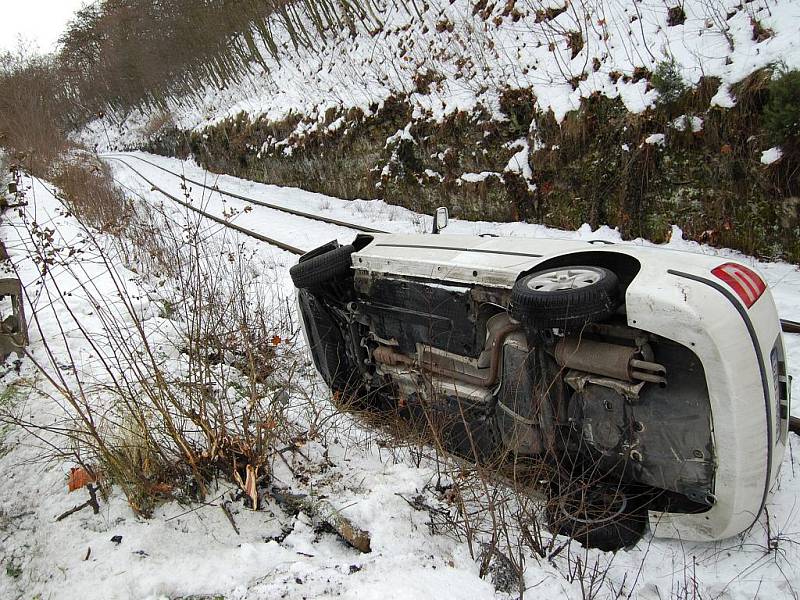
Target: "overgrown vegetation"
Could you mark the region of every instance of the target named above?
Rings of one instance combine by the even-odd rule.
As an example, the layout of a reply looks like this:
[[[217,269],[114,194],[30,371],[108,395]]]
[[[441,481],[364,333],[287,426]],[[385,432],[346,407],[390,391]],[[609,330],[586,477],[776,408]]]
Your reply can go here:
[[[123,196],[106,171],[77,162],[59,172],[64,204],[87,224],[75,247],[62,247],[54,228],[44,235],[35,221],[26,223],[26,243],[44,260],[61,268],[42,270],[42,293],[31,296],[32,328],[51,333],[42,337],[43,352],[31,357],[63,412],[54,424],[43,425],[27,415],[25,405],[0,407],[0,419],[49,437],[50,448],[73,460],[107,491],[110,485],[120,486],[135,512],[147,516],[162,499],[203,500],[217,477],[238,485],[252,508],[260,507],[260,490],[270,482],[270,466],[276,452],[318,425],[312,403],[298,404],[307,388],[295,379],[301,359],[292,348],[297,331],[285,299],[245,250],[231,241],[210,238],[200,219],[177,224],[165,213],[152,214]],[[169,320],[149,317],[114,258],[121,259],[144,279],[163,279],[152,300],[170,304]],[[88,277],[80,263],[73,267],[69,257],[91,255],[100,267],[94,276]],[[94,306],[91,320],[68,305],[73,294]],[[76,353],[83,352],[81,372],[61,369],[63,364],[77,364]],[[92,225],[119,236],[118,242],[95,231]]]
[[[797,141],[800,136],[800,71],[790,71],[781,69],[770,82],[768,88],[769,97],[764,110],[764,126],[772,142],[778,144]]]

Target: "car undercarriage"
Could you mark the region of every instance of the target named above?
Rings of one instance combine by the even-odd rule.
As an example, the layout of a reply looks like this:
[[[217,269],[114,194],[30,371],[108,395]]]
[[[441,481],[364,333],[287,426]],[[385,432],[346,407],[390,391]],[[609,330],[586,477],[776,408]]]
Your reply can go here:
[[[711,403],[703,363],[690,347],[630,325],[626,317],[625,292],[637,271],[628,264],[557,264],[522,275],[510,289],[477,281],[473,284],[449,280],[446,273],[428,277],[360,268],[354,253],[370,242],[367,238],[347,247],[332,243],[306,255],[292,271],[306,335],[317,369],[338,398],[352,400],[359,408],[394,412],[435,432],[447,451],[477,462],[498,466],[524,458],[547,467],[548,517],[552,531],[572,536],[587,545],[612,550],[635,543],[646,530],[648,510],[698,515],[715,505],[716,460]]]

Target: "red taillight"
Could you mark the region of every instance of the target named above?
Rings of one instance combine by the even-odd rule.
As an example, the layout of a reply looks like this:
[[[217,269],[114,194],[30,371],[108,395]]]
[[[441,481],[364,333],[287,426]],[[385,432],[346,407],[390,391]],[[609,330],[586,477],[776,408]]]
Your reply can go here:
[[[731,263],[726,263],[713,269],[712,273],[731,287],[741,299],[747,308],[750,308],[758,299],[766,289],[766,285],[760,277],[753,271],[739,264]]]

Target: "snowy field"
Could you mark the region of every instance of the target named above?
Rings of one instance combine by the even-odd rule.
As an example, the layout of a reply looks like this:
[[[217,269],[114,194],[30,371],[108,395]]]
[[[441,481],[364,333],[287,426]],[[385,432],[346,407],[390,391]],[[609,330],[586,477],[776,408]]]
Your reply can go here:
[[[205,505],[162,504],[149,521],[135,517],[119,489],[100,505],[99,515],[86,508],[56,523],[56,517],[86,499],[78,492],[67,495],[66,480],[73,463],[60,458],[44,460],[52,440],[43,433],[39,439],[9,427],[0,428],[0,473],[5,484],[0,489],[0,598],[80,599],[89,598],[245,598],[472,599],[517,597],[496,593],[490,582],[479,577],[479,566],[465,543],[430,531],[428,513],[414,510],[405,499],[422,494],[432,505],[443,503],[432,491],[437,475],[432,464],[415,465],[404,453],[388,454],[364,428],[350,424],[324,446],[312,441],[304,448],[304,481],[293,478],[288,466],[276,468],[275,477],[296,491],[324,495],[343,514],[372,535],[372,551],[366,555],[344,545],[336,535],[317,532],[306,516],[291,517],[274,505],[257,513],[238,503],[230,505],[240,533],[236,533],[218,503],[229,488],[220,486]],[[793,598],[800,587],[800,475],[793,459],[797,438],[793,434],[778,481],[768,501],[768,513],[746,534],[709,545],[646,537],[633,549],[612,554],[573,546],[549,559],[526,556],[525,597],[572,598],[594,594],[596,598]],[[28,205],[21,214],[8,212],[1,229],[15,269],[25,284],[39,324],[30,328],[32,358],[45,361],[44,340],[56,339],[69,315],[77,315],[86,328],[101,335],[104,325],[90,299],[80,293],[58,294],[87,285],[113,303],[121,281],[148,331],[174,361],[181,360],[173,342],[176,325],[159,310],[159,290],[170,284],[125,263],[107,236],[100,234],[95,245],[43,184],[25,178]],[[377,201],[347,201],[298,190],[209,175],[192,163],[139,154],[167,168],[235,193],[397,233],[429,230],[431,218]],[[193,204],[245,227],[307,250],[333,239],[349,243],[355,232],[234,200],[199,189],[189,189]],[[735,257],[757,267],[770,285],[783,318],[800,320],[800,269],[787,263],[764,263],[737,253],[686,242],[675,228],[668,249]],[[51,423],[64,417],[54,390],[26,358],[17,371],[3,369],[2,388],[16,390],[12,399],[33,424]],[[231,248],[245,248],[263,283],[279,286],[284,297],[293,294],[287,270],[298,258],[288,253],[238,236],[216,224],[206,224],[203,232]],[[616,243],[649,244],[643,240],[624,241],[611,229],[562,231],[524,223],[453,222],[447,232],[610,240]],[[175,228],[193,222],[194,216],[165,200],[122,164],[111,161],[116,180],[154,206],[163,208]],[[66,347],[55,348],[65,378],[98,377],[93,348],[77,337]],[[125,159],[166,190],[181,196],[180,180],[132,158]],[[606,573],[591,591],[571,574],[577,561]],[[800,335],[786,335],[791,373],[800,382]],[[32,228],[47,232],[52,254],[38,258]]]

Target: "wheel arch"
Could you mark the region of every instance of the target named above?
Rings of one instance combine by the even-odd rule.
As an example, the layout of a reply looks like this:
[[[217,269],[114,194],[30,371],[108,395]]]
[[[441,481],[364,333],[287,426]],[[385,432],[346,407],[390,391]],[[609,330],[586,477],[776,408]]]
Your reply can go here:
[[[545,269],[566,266],[588,266],[603,267],[610,270],[616,274],[620,282],[620,287],[625,290],[641,269],[641,264],[638,259],[628,254],[612,250],[592,250],[588,251],[580,251],[563,254],[549,258],[539,263],[534,267],[522,272],[518,275],[517,280],[528,275]]]

